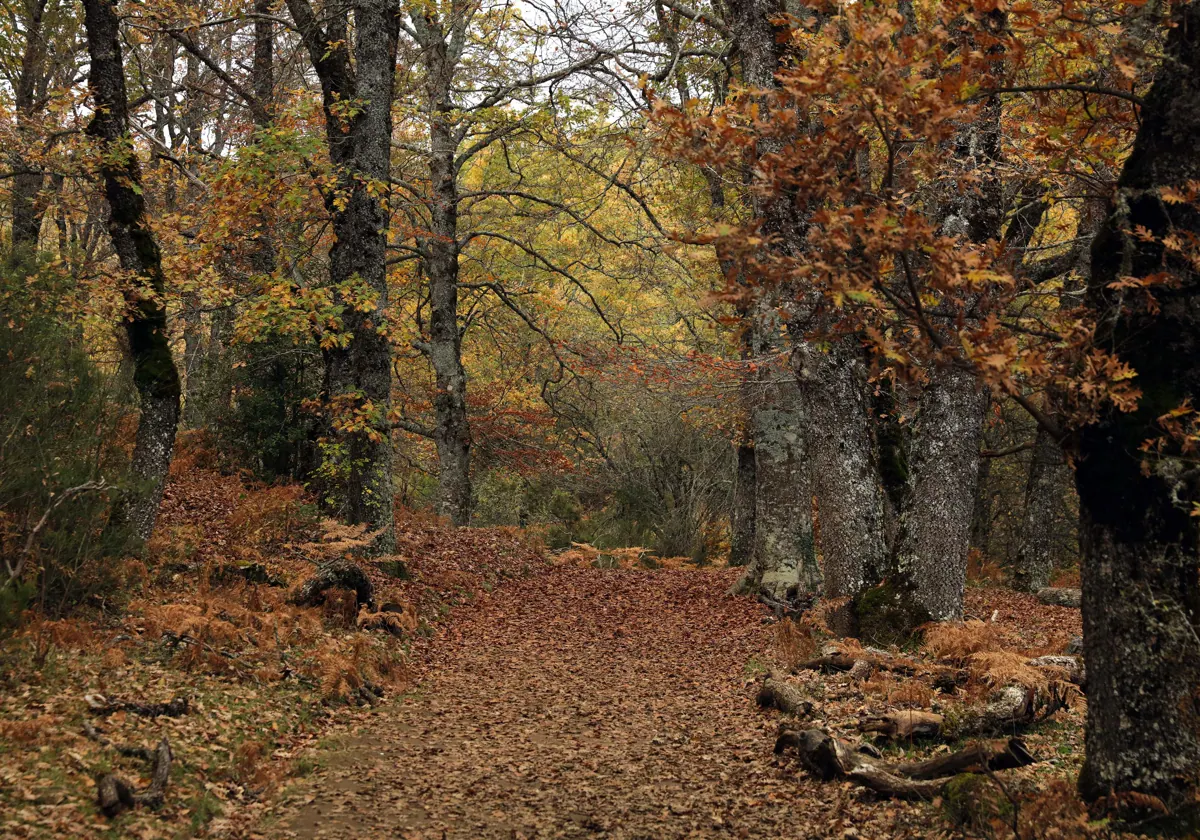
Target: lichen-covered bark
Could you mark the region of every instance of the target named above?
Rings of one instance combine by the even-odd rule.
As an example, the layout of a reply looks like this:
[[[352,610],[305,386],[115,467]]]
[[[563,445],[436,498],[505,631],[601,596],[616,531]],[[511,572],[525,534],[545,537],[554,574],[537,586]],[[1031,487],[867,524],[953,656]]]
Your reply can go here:
[[[853,596],[878,579],[886,558],[884,535],[885,498],[873,447],[865,365],[857,348],[849,340],[834,344],[827,353],[807,342],[798,342],[792,357],[808,422],[810,459],[819,520],[819,545],[823,563],[825,597]]]
[[[767,301],[760,301],[752,315],[753,323],[748,350],[756,362],[743,384],[742,395],[748,412],[754,443],[754,536],[749,566],[736,588],[743,593],[762,592],[779,599],[798,592],[815,593],[821,590],[821,574],[816,559],[813,533],[811,467],[806,450],[807,420],[794,373],[783,349],[781,316]]]
[[[1195,809],[1200,787],[1200,571],[1197,560],[1200,543],[1193,511],[1200,494],[1191,464],[1168,453],[1143,470],[1141,443],[1162,433],[1155,418],[1185,403],[1200,404],[1200,278],[1189,256],[1167,251],[1157,238],[1170,234],[1178,240],[1200,235],[1200,214],[1191,204],[1163,202],[1159,190],[1200,180],[1200,2],[1171,4],[1172,24],[1163,61],[1143,107],[1136,141],[1120,178],[1111,214],[1094,241],[1087,301],[1098,319],[1097,341],[1134,366],[1143,396],[1135,413],[1108,410],[1079,433],[1077,479],[1081,508],[1082,602],[1088,685],[1086,756],[1078,784],[1087,799],[1133,791],[1158,797],[1169,809]],[[1174,276],[1174,284],[1154,286],[1159,312],[1148,307],[1143,296],[1109,288],[1119,277],[1146,277],[1166,270]],[[1151,236],[1133,234],[1140,227]]]
[[[902,518],[896,565],[898,571],[912,583],[916,600],[937,620],[961,618],[979,456],[979,444],[986,398],[971,372],[950,368],[938,371],[922,392],[910,450],[909,487],[907,503]]]
[[[767,378],[760,386],[752,412],[755,446],[756,507],[753,552],[749,568],[738,585],[742,592],[764,592],[776,598],[784,598],[791,592],[815,593],[821,591],[821,572],[816,560],[812,516],[811,470],[805,446],[806,424],[795,379],[781,362],[759,369],[759,375]]]
[[[377,534],[372,550],[388,554],[395,545],[392,468],[393,451],[388,418],[391,406],[391,347],[384,331],[388,300],[386,248],[389,213],[381,196],[389,183],[392,124],[391,112],[399,28],[396,7],[387,0],[355,0],[353,36],[347,35],[346,7],[334,12],[323,30],[307,0],[288,0],[288,5],[322,86],[329,154],[337,176],[336,190],[326,195],[335,240],[329,251],[331,285],[342,302],[364,287],[374,296],[371,308],[344,307],[341,328],[350,341],[324,350],[326,399],[335,407],[330,437],[344,449],[338,453],[336,513],[350,523],[367,523]],[[362,413],[365,428],[342,433],[339,424],[349,412]],[[353,100],[358,110],[346,114],[344,103]]]
[[[920,395],[910,453],[909,484],[893,568],[912,586],[916,601],[938,620],[961,618],[979,463],[979,446],[987,399],[971,372],[950,366],[935,367]],[[948,148],[947,177],[931,191],[931,210],[943,233],[979,244],[1000,239],[1004,217],[1003,185],[994,165],[1001,159],[1001,109],[998,97],[990,98],[959,128]],[[1005,26],[1005,13],[995,10],[980,18],[980,24],[995,34]],[[962,49],[974,47],[975,39],[969,28],[959,35]]]
[[[152,535],[172,457],[180,410],[181,386],[167,334],[167,316],[164,300],[166,284],[159,247],[147,225],[140,169],[128,132],[127,97],[120,40],[120,23],[113,0],[84,0],[85,24],[90,63],[89,78],[96,110],[87,130],[102,146],[100,169],[109,210],[108,228],[121,268],[136,281],[125,289],[126,309],[125,324],[133,366],[134,381],[140,397],[140,413],[131,470],[144,486],[133,497],[122,501],[113,518],[127,522],[136,536],[145,541]]]
[[[1071,480],[1062,448],[1052,434],[1044,428],[1039,428],[1031,457],[1025,496],[1019,546],[1013,572],[1014,588],[1035,593],[1049,584],[1054,565],[1056,540],[1053,532],[1060,522],[1064,501],[1063,497]]]
[[[460,129],[454,125],[453,83],[458,57],[452,43],[460,36],[461,17],[448,23],[426,9],[413,9],[409,16],[420,46],[430,123],[428,174],[432,194],[429,201],[430,235],[421,237],[422,263],[429,285],[429,341],[420,346],[434,368],[436,389],[434,398],[435,422],[433,437],[438,453],[438,512],[456,525],[468,525],[472,516],[471,451],[472,441],[467,405],[467,374],[462,362],[460,325],[458,316],[459,244],[458,218],[459,206],[459,164],[456,159]]]

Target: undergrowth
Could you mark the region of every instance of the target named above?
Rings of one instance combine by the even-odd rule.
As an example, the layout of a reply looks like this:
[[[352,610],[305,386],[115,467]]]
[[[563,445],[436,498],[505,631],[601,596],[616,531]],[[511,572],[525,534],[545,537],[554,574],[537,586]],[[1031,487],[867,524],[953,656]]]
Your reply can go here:
[[[354,559],[369,534],[320,519],[310,499],[296,486],[246,484],[240,476],[223,474],[204,435],[185,435],[165,495],[159,528],[144,558],[120,562],[113,570],[128,598],[124,610],[83,610],[59,619],[30,609],[0,647],[0,836],[17,838],[126,836],[182,838],[251,823],[267,798],[291,776],[313,771],[313,748],[323,733],[372,713],[373,706],[411,685],[421,670],[420,647],[447,604],[466,603],[504,578],[532,574],[545,564],[540,546],[514,529],[451,530],[434,519],[400,511],[397,555],[370,561]],[[164,736],[170,740],[176,759],[163,808],[157,812],[139,808],[110,821],[94,805],[96,776],[112,770],[145,785],[146,763],[123,757],[108,743],[150,747]],[[328,590],[318,606],[299,606],[293,597],[298,585],[326,561],[349,557],[362,567],[374,586],[376,610],[361,609],[352,591]],[[187,696],[190,712],[180,717],[145,717],[128,710],[100,716],[90,712],[84,695],[99,695],[106,700],[157,703]],[[407,571],[402,578],[389,573],[399,566]]]

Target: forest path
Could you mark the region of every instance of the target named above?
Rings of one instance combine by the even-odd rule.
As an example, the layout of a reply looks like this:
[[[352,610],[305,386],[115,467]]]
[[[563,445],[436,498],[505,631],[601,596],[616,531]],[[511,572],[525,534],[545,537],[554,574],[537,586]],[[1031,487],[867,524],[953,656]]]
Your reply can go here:
[[[771,758],[775,721],[755,708],[746,667],[770,645],[771,629],[761,624],[762,607],[725,594],[733,570],[631,571],[565,569],[507,584],[451,619],[444,636],[435,643],[432,672],[412,693],[386,707],[327,761],[328,766],[277,811],[276,836],[307,838],[560,838],[785,837],[825,836],[797,811],[800,784],[816,797],[833,793],[783,773]],[[808,802],[818,814],[831,803]]]

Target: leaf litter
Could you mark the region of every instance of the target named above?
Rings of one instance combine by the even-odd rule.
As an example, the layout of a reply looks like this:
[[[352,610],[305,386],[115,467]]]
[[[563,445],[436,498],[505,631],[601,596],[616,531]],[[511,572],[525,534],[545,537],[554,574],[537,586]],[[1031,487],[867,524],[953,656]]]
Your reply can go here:
[[[380,601],[400,605],[404,638],[288,603],[289,588],[365,536],[320,523],[296,488],[256,487],[183,459],[166,493],[161,539],[148,563],[127,570],[132,597],[125,613],[36,623],[4,644],[0,699],[0,837],[454,838],[903,837],[1015,836],[1004,818],[966,826],[941,803],[883,801],[849,781],[819,782],[792,757],[772,753],[782,716],[753,702],[764,675],[778,669],[814,703],[805,723],[848,738],[861,718],[906,708],[942,711],[987,689],[990,662],[1024,675],[1023,659],[1059,651],[1079,630],[1079,613],[996,587],[969,587],[966,611],[987,628],[968,623],[961,643],[943,636],[937,651],[907,652],[921,661],[965,663],[972,676],[962,698],[948,700],[902,670],[859,674],[793,669],[824,641],[819,621],[777,622],[755,601],[726,594],[738,570],[691,567],[676,559],[650,571],[639,549],[605,560],[589,547],[576,547],[551,564],[531,536],[513,529],[451,529],[416,513],[399,516],[397,555],[364,565]],[[1083,699],[1024,736],[1040,762],[1004,777],[1020,801],[1019,837],[1059,838],[1103,834],[1104,825],[1089,822],[1070,786],[1082,758]],[[109,822],[95,807],[95,778],[113,769],[144,786],[150,769],[104,744],[152,745],[169,736],[176,759],[163,808],[133,810]],[[950,744],[884,744],[885,752],[912,758],[948,752]],[[188,698],[186,714],[149,717],[128,710]],[[356,693],[366,683],[385,686],[384,699]]]

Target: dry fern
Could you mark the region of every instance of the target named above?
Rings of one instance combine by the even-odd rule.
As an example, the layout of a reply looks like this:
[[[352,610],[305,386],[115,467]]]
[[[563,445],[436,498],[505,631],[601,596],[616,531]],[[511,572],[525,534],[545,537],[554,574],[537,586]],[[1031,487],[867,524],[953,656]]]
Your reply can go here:
[[[789,668],[794,668],[799,664],[811,658],[816,649],[816,643],[810,628],[789,618],[776,622],[774,643],[775,649],[782,663]]]
[[[971,654],[967,659],[967,664],[973,678],[977,679],[992,687],[1000,687],[1008,685],[1019,685],[1027,689],[1044,691],[1050,682],[1046,672],[1041,669],[1030,666],[1026,657],[1010,651],[981,651]]]
[[[998,630],[994,624],[973,620],[965,622],[949,622],[926,625],[924,632],[924,648],[934,656],[962,662],[975,653],[999,650],[1001,645]]]

